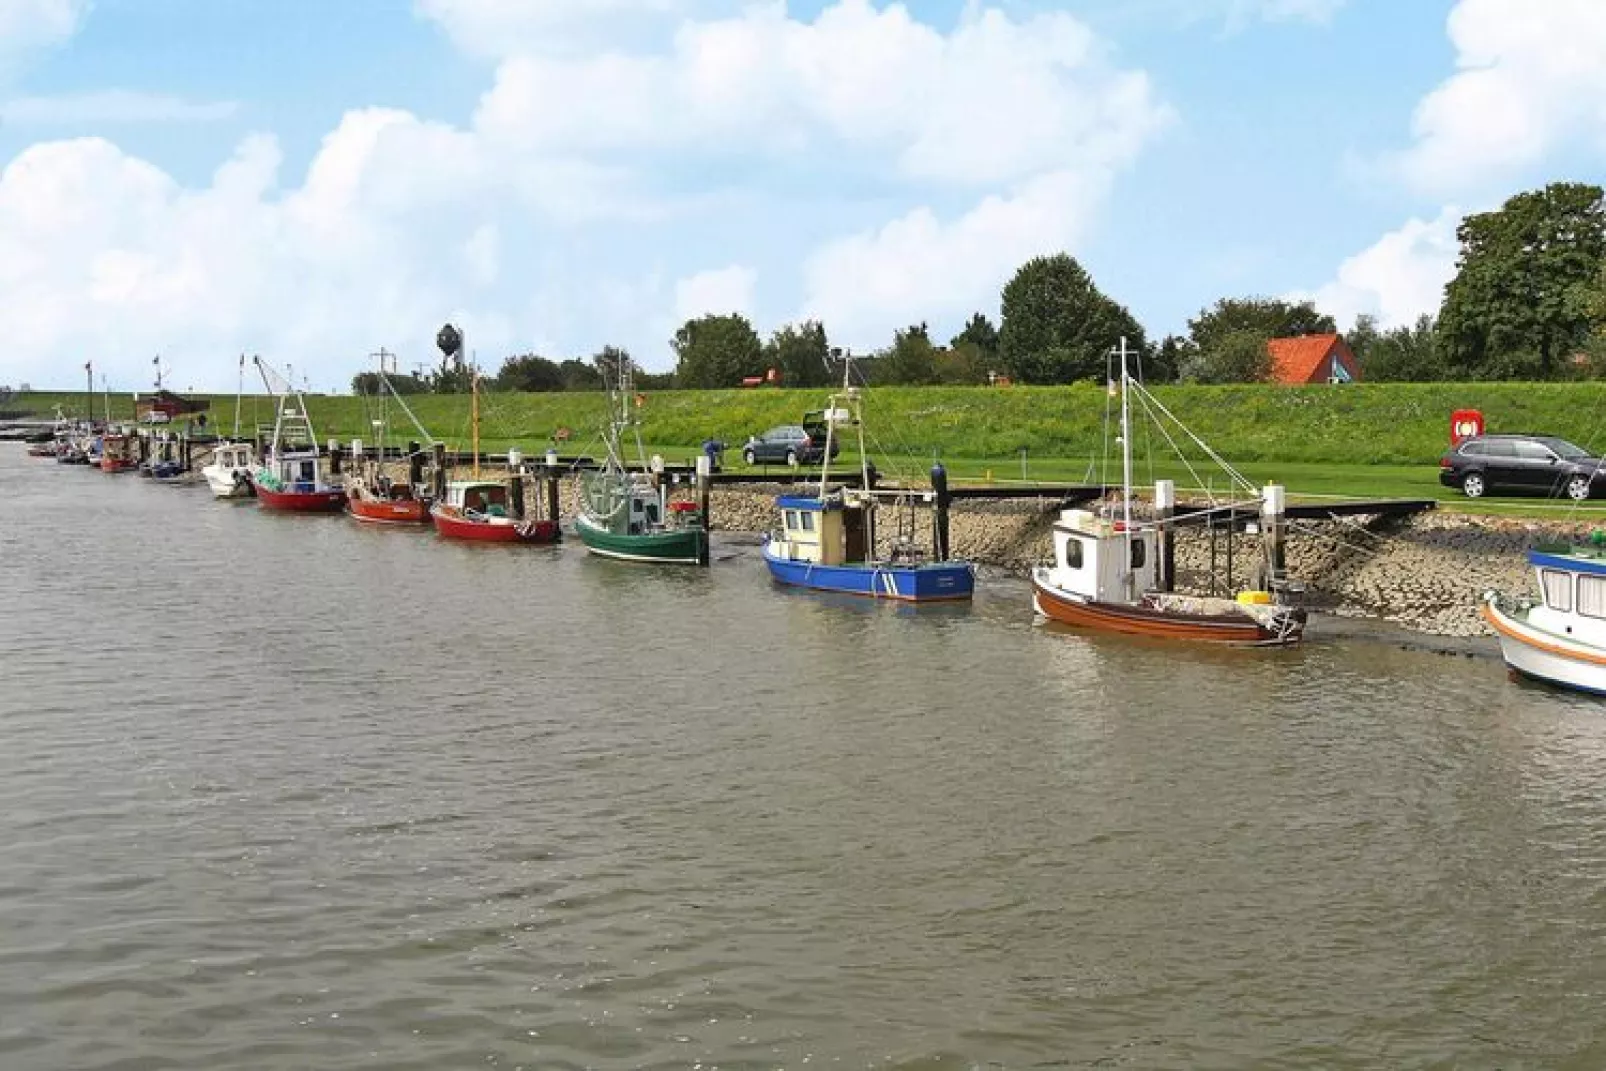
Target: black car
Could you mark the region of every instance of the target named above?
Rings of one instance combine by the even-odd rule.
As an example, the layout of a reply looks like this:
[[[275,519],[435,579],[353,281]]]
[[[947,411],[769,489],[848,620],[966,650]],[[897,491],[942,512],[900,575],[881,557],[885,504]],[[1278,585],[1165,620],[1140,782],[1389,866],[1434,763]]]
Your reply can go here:
[[[1553,436],[1504,434],[1468,438],[1446,453],[1440,460],[1440,480],[1445,486],[1460,488],[1468,498],[1477,498],[1493,491],[1525,492],[1568,497],[1575,500],[1587,499],[1606,483],[1606,462],[1568,441]]]
[[[748,440],[742,451],[743,459],[750,465],[762,463],[781,462],[791,466],[819,463],[824,456],[827,430],[823,422],[807,421],[803,424],[778,426]],[[840,451],[840,442],[833,438],[831,445],[831,458],[835,459]]]

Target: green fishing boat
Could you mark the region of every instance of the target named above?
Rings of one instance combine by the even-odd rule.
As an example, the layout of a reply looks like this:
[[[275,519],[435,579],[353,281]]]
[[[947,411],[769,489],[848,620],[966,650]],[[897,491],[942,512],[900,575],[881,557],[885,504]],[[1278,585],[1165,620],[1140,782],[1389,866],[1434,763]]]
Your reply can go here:
[[[601,468],[583,479],[582,500],[573,530],[591,553],[620,560],[655,563],[707,565],[710,557],[705,517],[694,501],[669,498],[670,483],[661,466],[648,466],[640,438],[639,423],[631,409],[635,401],[629,360],[621,361],[616,391],[610,383],[610,416],[606,437],[607,459]],[[642,471],[633,471],[624,464],[621,437],[626,428],[632,429]]]

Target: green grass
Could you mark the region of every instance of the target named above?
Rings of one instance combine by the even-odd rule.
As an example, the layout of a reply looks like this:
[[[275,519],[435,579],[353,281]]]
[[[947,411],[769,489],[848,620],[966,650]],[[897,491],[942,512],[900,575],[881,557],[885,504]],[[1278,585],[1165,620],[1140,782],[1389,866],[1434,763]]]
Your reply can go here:
[[[1432,497],[1461,504],[1466,501],[1438,484],[1434,464],[1447,445],[1450,412],[1460,408],[1481,409],[1491,430],[1549,432],[1591,448],[1606,448],[1606,384],[1469,383],[1465,384],[1362,384],[1339,387],[1173,386],[1156,388],[1155,396],[1215,450],[1256,481],[1280,480],[1294,493],[1354,497]],[[1028,480],[1086,482],[1093,459],[1105,457],[1106,391],[1092,383],[1050,388],[880,388],[866,393],[865,406],[873,454],[883,471],[919,475],[940,455],[956,479],[1020,479],[1023,459]],[[672,460],[685,460],[710,436],[725,440],[734,455],[747,436],[778,424],[793,423],[826,401],[826,390],[653,391],[639,410],[643,440]],[[482,395],[482,445],[489,451],[516,445],[533,454],[544,450],[558,428],[571,429],[564,453],[597,452],[608,403],[601,393]],[[373,403],[353,396],[312,396],[307,403],[320,437],[372,439]],[[425,426],[455,449],[469,445],[469,399],[465,396],[417,396],[408,401]],[[1171,449],[1148,421],[1135,419],[1134,451],[1140,477],[1169,476],[1185,487],[1194,483]],[[84,394],[20,394],[0,408],[48,417],[56,404],[82,414]],[[246,396],[241,407],[242,427],[271,422],[274,406],[265,396]],[[235,398],[211,396],[210,425],[226,433],[234,424]],[[1479,503],[1479,511],[1543,512],[1545,503],[1516,499],[1511,506]],[[1224,477],[1190,443],[1188,454],[1217,487]],[[132,398],[126,393],[111,396],[114,416],[132,417]]]

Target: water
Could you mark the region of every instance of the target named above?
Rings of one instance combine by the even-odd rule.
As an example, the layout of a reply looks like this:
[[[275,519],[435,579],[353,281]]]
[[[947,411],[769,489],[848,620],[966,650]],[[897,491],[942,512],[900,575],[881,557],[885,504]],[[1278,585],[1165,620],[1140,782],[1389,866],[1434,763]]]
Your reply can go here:
[[[424,533],[363,529],[343,518],[286,518],[137,480],[28,460],[12,447],[0,460],[0,1068],[878,1068],[1606,1067],[1606,798],[1606,713],[1600,704],[1506,682],[1498,663],[1332,639],[1289,653],[1223,652],[1092,638],[1034,625],[1021,584],[990,580],[973,607],[915,612],[773,590],[752,547],[726,541],[712,571],[651,570],[587,558],[579,548],[454,547]]]

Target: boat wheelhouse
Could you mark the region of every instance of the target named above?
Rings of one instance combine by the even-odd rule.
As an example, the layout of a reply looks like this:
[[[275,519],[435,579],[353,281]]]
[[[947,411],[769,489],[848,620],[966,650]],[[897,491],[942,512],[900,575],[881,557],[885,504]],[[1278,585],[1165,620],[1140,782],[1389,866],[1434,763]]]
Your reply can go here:
[[[911,602],[962,600],[973,597],[974,572],[969,563],[930,561],[923,550],[910,544],[897,547],[885,560],[876,560],[869,552],[873,537],[872,501],[858,500],[846,491],[826,496],[781,496],[775,501],[781,517],[781,531],[767,540],[762,553],[774,579],[788,585]]]
[[[1497,635],[1507,667],[1521,676],[1588,693],[1606,696],[1606,534],[1597,533],[1589,545],[1542,545],[1529,553],[1539,596],[1533,600],[1511,600],[1493,592],[1485,594],[1480,613]]]
[[[443,500],[434,504],[430,512],[436,531],[444,537],[463,541],[513,543],[556,543],[561,535],[558,523],[551,519],[521,519],[513,516],[509,501],[509,490],[506,484],[484,480],[449,482]]]

